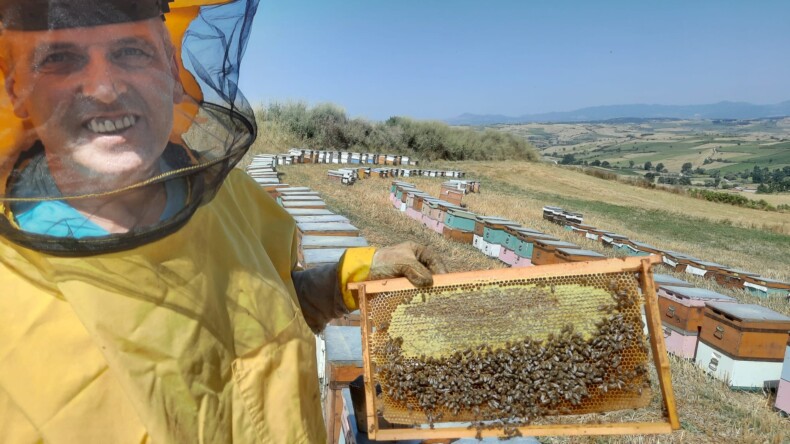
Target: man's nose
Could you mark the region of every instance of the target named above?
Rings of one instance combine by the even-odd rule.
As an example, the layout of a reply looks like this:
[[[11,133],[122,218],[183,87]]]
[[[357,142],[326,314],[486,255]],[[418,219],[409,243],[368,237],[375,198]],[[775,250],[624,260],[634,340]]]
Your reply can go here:
[[[82,71],[83,78],[82,83],[82,94],[103,103],[113,103],[121,95],[126,92],[126,88],[113,64],[104,57],[96,55],[90,58],[89,62]]]

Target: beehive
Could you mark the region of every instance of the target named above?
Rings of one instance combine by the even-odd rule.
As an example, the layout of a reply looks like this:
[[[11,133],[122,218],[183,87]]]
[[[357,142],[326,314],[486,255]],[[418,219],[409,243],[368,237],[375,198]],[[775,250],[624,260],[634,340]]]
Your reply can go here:
[[[711,302],[737,302],[734,298],[710,290],[685,286],[678,286],[660,285],[657,292],[658,296],[659,311],[662,315],[662,323],[664,327],[664,335],[668,352],[684,358],[692,359],[695,357],[698,338],[702,325],[706,303]]]
[[[421,209],[422,209],[423,198],[429,195],[425,193],[417,190],[413,191],[409,191],[407,196],[406,209],[406,215],[411,218],[415,220],[421,221],[422,217]]]
[[[483,226],[483,239],[487,245],[482,252],[490,257],[499,258],[502,247],[505,243],[507,236],[506,227],[520,227],[520,223],[508,220],[485,220]]]
[[[702,277],[713,278],[714,274],[719,271],[726,268],[725,266],[714,262],[699,260],[692,260],[688,260],[685,271],[687,273]],[[685,261],[681,261],[683,264]]]
[[[604,424],[529,428],[546,416],[590,413],[644,407],[650,403],[652,394],[648,377],[648,344],[642,331],[641,312],[643,294],[648,298],[651,332],[660,328],[648,265],[659,258],[614,260],[585,264],[570,264],[434,276],[434,287],[417,289],[401,279],[349,285],[358,295],[361,306],[369,433],[371,439],[446,438],[480,435],[501,435],[519,426],[524,434],[587,434],[668,432],[677,422],[663,343],[660,339],[650,343],[659,371],[661,388],[669,423],[651,423],[632,426]],[[389,422],[406,426],[459,421],[472,422],[477,431],[464,428],[380,430],[377,425],[380,416]],[[499,421],[501,431],[481,431],[484,421]],[[638,283],[635,272],[641,270],[644,279]],[[376,383],[381,386],[381,395],[374,395]]]
[[[543,233],[532,233],[520,232],[518,235],[520,242],[515,252],[518,257],[517,263],[521,265],[533,265],[534,245],[535,241],[539,239],[555,241],[559,241],[559,239],[550,235]]]
[[[601,241],[603,245],[614,249],[618,250],[623,248],[623,242],[629,240],[626,236],[615,233],[608,233],[601,236]]]
[[[715,273],[714,278],[718,284],[728,288],[736,288],[740,289],[744,288],[744,277],[749,276],[754,277],[758,276],[758,273],[727,267],[720,270]]]
[[[490,249],[490,244],[484,240],[485,224],[489,221],[494,221],[509,222],[508,220],[498,216],[486,216],[478,215],[475,221],[475,224],[473,240],[473,246],[482,252],[485,252]]]
[[[579,223],[572,223],[567,225],[567,227],[570,227],[571,231],[576,234],[585,237],[590,230],[595,230],[596,227]]]
[[[744,276],[744,288],[752,294],[763,297],[771,296],[786,297],[784,298],[790,297],[790,283],[785,282],[760,276]]]
[[[778,409],[790,415],[790,335],[788,335],[788,340],[785,352],[785,355],[783,363],[782,371],[777,389],[777,394],[775,406]]]
[[[445,226],[466,231],[474,232],[477,215],[471,212],[461,209],[456,209],[454,208],[447,211],[444,222]]]
[[[506,237],[505,242],[500,251],[499,258],[502,262],[514,267],[531,266],[531,250],[529,258],[522,258],[517,252],[523,244],[522,235],[540,235],[540,232],[530,229],[518,226],[507,226],[505,229]]]
[[[561,263],[560,259],[555,255],[555,251],[559,248],[571,248],[578,249],[578,246],[570,242],[540,239],[535,238],[532,259],[532,265],[544,265]]]
[[[697,350],[696,361],[698,365],[716,377],[723,380],[732,387],[737,388],[762,389],[765,383],[770,381],[777,382],[781,374],[787,336],[790,329],[790,318],[760,305],[716,302],[709,302],[706,307]]]
[[[674,271],[679,272],[687,272],[690,274],[694,274],[689,271],[687,271],[687,267],[691,264],[702,261],[692,256],[681,253],[673,252],[671,253],[667,252],[671,259],[675,262]],[[664,262],[666,263],[666,259]]]
[[[575,248],[557,248],[554,254],[559,262],[558,263],[580,262],[585,261],[593,261],[606,259],[606,256],[591,250]]]
[[[583,214],[575,212],[564,211],[561,216],[561,220],[555,220],[556,223],[562,223],[566,225],[574,223],[577,224],[583,224]]]
[[[684,280],[675,277],[670,275],[664,274],[654,273],[654,281],[657,288],[665,286],[686,287],[693,287],[694,285]]]
[[[638,255],[643,255],[656,254],[663,257],[663,250],[655,247],[649,244],[633,240],[629,240],[629,244],[641,253]]]
[[[560,207],[548,206],[543,206],[543,219],[553,222],[557,222],[554,219],[561,216],[564,210]]]

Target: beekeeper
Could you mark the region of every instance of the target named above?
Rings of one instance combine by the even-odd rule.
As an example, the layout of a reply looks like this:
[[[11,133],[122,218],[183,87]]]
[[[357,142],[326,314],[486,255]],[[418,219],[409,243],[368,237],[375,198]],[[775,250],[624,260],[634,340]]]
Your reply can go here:
[[[375,251],[371,248],[350,250],[338,265],[307,271],[296,271],[295,221],[242,172],[233,169],[256,137],[252,109],[237,89],[239,66],[258,0],[0,0],[0,68],[3,74],[0,103],[0,443],[136,443],[321,442],[325,441],[317,378],[313,331],[356,305],[344,288],[347,281],[405,275],[420,286],[431,283],[430,271],[443,272],[443,265],[430,252],[412,242]]]

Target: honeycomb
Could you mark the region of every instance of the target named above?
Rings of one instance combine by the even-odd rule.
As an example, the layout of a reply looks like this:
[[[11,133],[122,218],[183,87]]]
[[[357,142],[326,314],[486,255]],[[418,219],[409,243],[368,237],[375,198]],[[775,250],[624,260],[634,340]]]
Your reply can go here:
[[[374,381],[382,388],[375,405],[384,419],[394,424],[430,424],[441,421],[473,422],[496,421],[506,427],[523,426],[545,416],[602,412],[643,407],[650,403],[651,393],[648,372],[648,347],[641,318],[642,296],[634,273],[622,272],[507,280],[490,283],[450,285],[368,294],[365,303],[369,319],[368,346]]]

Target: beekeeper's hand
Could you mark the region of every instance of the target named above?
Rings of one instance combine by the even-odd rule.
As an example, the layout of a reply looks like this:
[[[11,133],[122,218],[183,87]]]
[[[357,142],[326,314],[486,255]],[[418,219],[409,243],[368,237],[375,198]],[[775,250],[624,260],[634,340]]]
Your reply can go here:
[[[398,277],[405,277],[414,285],[418,287],[429,286],[433,284],[432,274],[442,274],[447,272],[446,266],[437,252],[429,247],[408,241],[396,245],[379,249],[374,253],[368,279],[375,280]]]

